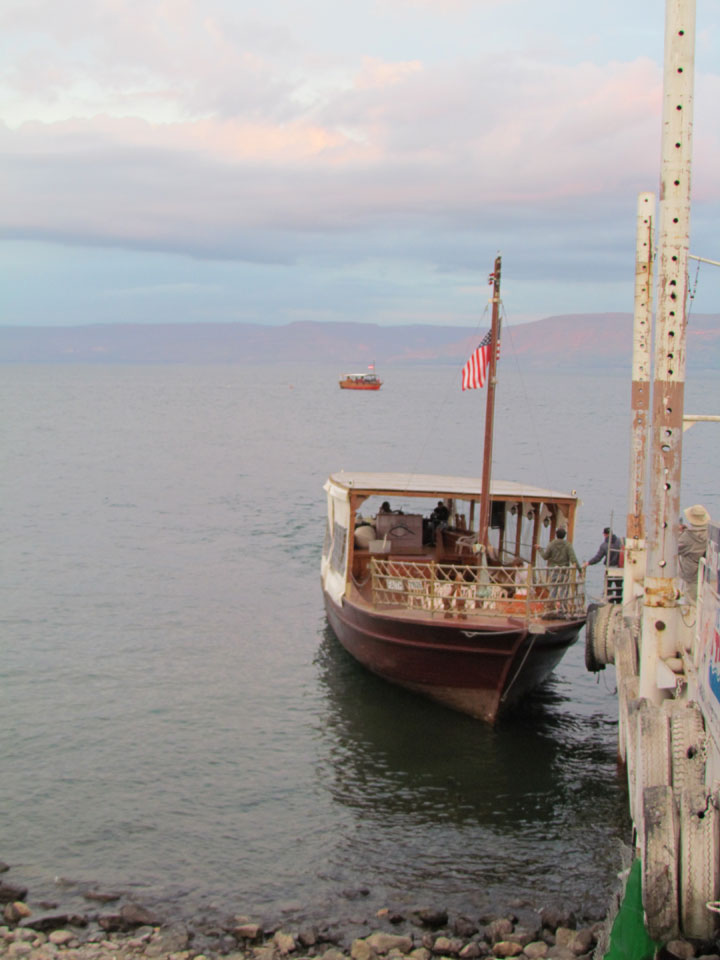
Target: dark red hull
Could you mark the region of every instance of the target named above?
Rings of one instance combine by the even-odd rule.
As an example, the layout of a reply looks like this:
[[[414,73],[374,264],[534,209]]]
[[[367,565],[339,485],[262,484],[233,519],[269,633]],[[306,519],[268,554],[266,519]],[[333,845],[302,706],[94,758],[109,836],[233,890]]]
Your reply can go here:
[[[523,619],[511,617],[487,619],[481,623],[474,617],[464,620],[453,614],[451,619],[433,619],[382,612],[344,600],[340,607],[325,593],[325,605],[329,624],[345,649],[361,664],[387,681],[422,694],[451,708],[491,723],[505,710],[546,679],[578,636],[585,620],[537,622],[530,629]]]

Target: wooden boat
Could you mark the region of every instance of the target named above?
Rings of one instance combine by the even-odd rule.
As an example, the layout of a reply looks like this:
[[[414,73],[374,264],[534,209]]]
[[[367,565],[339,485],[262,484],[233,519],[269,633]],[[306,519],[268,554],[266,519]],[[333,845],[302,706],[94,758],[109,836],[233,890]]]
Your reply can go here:
[[[321,566],[322,585],[328,622],[341,643],[360,663],[388,681],[424,695],[451,708],[492,723],[499,714],[545,680],[578,635],[585,622],[584,573],[575,567],[543,567],[539,553],[562,525],[572,539],[578,502],[576,495],[511,483],[490,483],[492,402],[488,393],[483,478],[385,473],[333,472],[327,481],[327,526]],[[490,379],[493,386],[497,351],[500,258],[496,261]]]
[[[382,387],[382,382],[375,372],[375,363],[369,365],[369,372],[365,373],[350,373],[342,375],[339,383],[340,389],[361,390],[378,390]]]

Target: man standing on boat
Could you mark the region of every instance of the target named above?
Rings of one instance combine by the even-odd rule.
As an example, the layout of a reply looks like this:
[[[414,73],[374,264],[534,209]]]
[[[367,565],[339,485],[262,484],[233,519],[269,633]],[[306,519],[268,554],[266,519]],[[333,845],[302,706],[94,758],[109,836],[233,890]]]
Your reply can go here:
[[[594,556],[589,560],[585,562],[584,566],[593,565],[607,558],[607,566],[614,567],[620,567],[621,552],[623,545],[619,537],[612,533],[609,527],[603,529],[604,539]]]
[[[573,546],[566,538],[566,530],[562,528],[557,528],[555,537],[545,549],[540,548],[538,552],[547,562],[550,581],[553,585],[550,589],[551,596],[563,602],[574,596],[577,589],[574,578],[574,573],[570,568],[574,565],[580,572],[581,566],[577,559]]]
[[[549,568],[556,567],[569,567],[574,565],[580,571],[581,566],[577,559],[573,546],[566,538],[566,530],[563,528],[558,528],[554,539],[549,543],[547,547],[538,551],[541,556],[546,560]]]

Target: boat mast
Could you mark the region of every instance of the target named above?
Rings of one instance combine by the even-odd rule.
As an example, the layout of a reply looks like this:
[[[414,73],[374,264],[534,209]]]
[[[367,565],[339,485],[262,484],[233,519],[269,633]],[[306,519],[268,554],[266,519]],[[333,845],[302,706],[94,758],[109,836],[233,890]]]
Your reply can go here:
[[[694,82],[695,0],[666,0],[662,155],[660,197],[658,293],[652,414],[649,512],[646,533],[648,547],[640,664],[640,695],[656,702],[663,697],[657,686],[661,672],[669,676],[660,685],[670,687],[674,680],[663,661],[677,655],[678,636],[682,636],[682,624],[677,599],[677,549],[680,502],[687,312],[687,276],[690,217],[691,145]]]
[[[486,411],[480,510],[479,533],[479,542],[487,547],[489,539],[490,509],[490,494],[493,436],[497,357],[501,323],[499,306],[500,302],[501,257],[497,256],[495,261],[493,275],[492,314],[488,380],[488,391],[486,401]]]

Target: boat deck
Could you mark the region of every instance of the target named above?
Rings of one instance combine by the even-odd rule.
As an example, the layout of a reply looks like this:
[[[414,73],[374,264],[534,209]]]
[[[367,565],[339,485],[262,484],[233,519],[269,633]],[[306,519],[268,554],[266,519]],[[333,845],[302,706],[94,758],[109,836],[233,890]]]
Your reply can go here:
[[[355,550],[349,601],[394,617],[420,620],[451,619],[489,623],[504,620],[543,623],[581,621],[585,618],[584,572],[574,568],[542,568],[516,561],[509,565],[485,565],[471,549],[458,552],[456,541],[450,550],[446,531],[434,546],[424,547],[421,554],[386,553],[379,555],[369,550]]]

